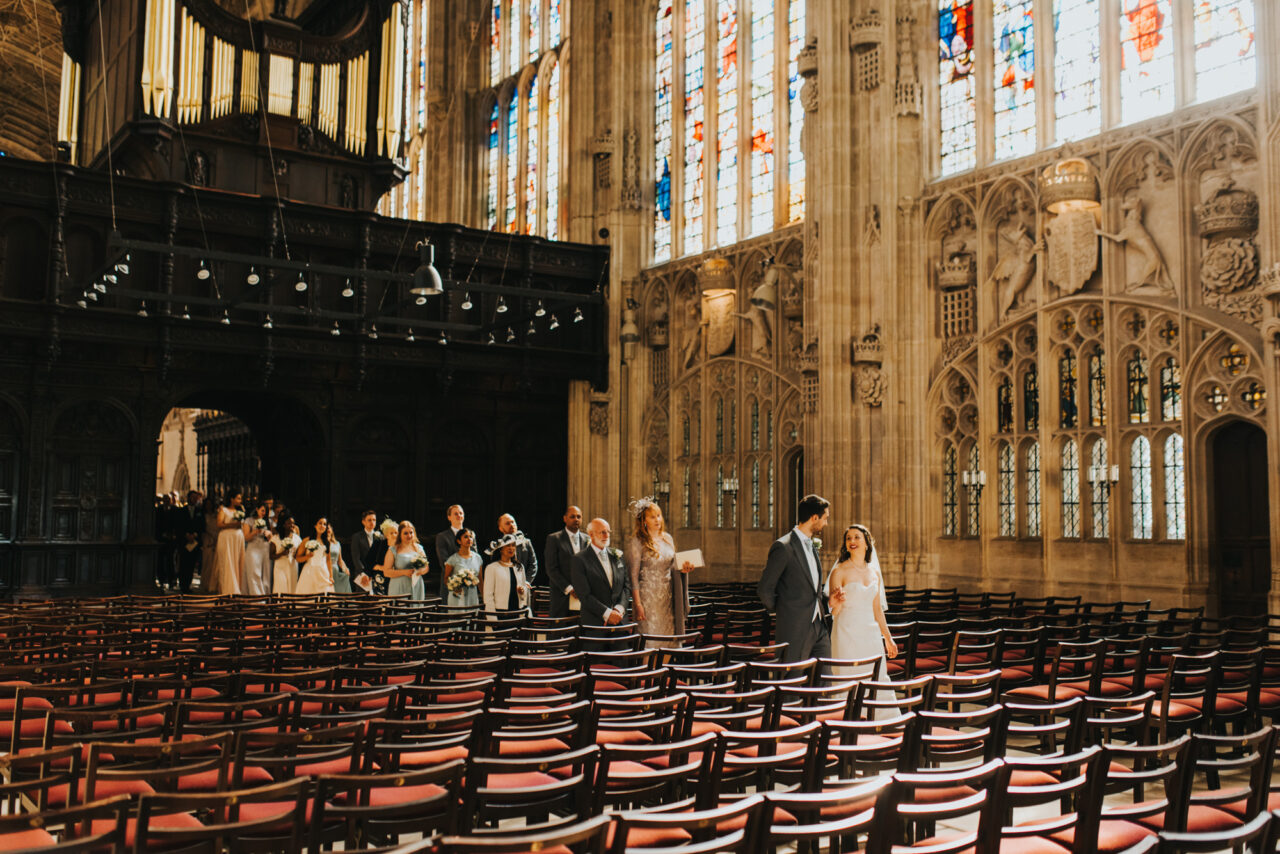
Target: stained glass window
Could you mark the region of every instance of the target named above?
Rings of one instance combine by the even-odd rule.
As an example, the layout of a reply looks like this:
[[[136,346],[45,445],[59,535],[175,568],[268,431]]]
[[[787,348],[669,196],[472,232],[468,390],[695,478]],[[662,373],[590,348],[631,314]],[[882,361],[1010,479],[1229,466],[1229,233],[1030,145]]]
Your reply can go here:
[[[998,525],[999,535],[1003,537],[1016,537],[1016,472],[1015,457],[1011,444],[1002,441],[998,450],[999,469],[998,482]]]
[[[1207,100],[1251,88],[1256,85],[1257,71],[1257,50],[1255,42],[1255,17],[1253,0],[1198,0],[1194,5],[1194,18],[1196,90],[1198,100]]]
[[[500,161],[499,143],[500,139],[499,124],[499,106],[496,100],[492,107],[489,122],[489,134],[487,152],[486,227],[492,229],[497,227],[498,196]]]
[[[1062,479],[1062,536],[1066,538],[1080,537],[1080,464],[1078,446],[1074,440],[1068,440],[1063,447],[1061,459]]]
[[[1074,428],[1078,422],[1077,395],[1078,380],[1077,375],[1077,361],[1073,351],[1067,351],[1059,359],[1058,365],[1059,373],[1059,405],[1060,411],[1059,426],[1064,429]]]
[[[419,28],[417,97],[417,129],[422,132],[426,127],[426,91],[428,46],[427,13],[427,0],[419,0],[418,26]]]
[[[942,482],[943,510],[943,536],[954,536],[958,533],[957,458],[955,446],[948,442],[944,447],[943,458],[943,478]]]
[[[690,456],[690,421],[688,416],[685,416],[682,421],[682,456]]]
[[[774,473],[774,464],[771,457],[768,462],[767,477],[767,526],[772,528],[774,524],[775,490]]]
[[[690,467],[685,466],[683,472],[683,489],[682,508],[683,526],[687,528],[691,526],[691,492]]]
[[[1133,539],[1151,539],[1153,520],[1151,454],[1150,441],[1144,436],[1139,436],[1132,442],[1130,460],[1132,535]]]
[[[1026,371],[1023,376],[1023,430],[1031,432],[1038,430],[1039,401],[1038,378],[1038,370],[1034,362]]]
[[[673,16],[671,0],[664,0],[659,5],[656,32],[656,106],[654,140],[655,160],[655,177],[654,260],[659,262],[669,260],[672,251],[671,196],[672,113],[673,49]]]
[[[509,0],[507,28],[508,32],[508,75],[515,75],[523,65],[524,58],[521,49],[522,4],[521,0]]]
[[[1121,40],[1120,96],[1123,122],[1127,123],[1142,120],[1171,111],[1174,106],[1175,60],[1171,0],[1122,0],[1119,28]]]
[[[1128,419],[1130,423],[1150,423],[1150,384],[1147,359],[1139,352],[1129,360],[1127,368],[1127,383]]]
[[[751,117],[750,182],[750,236],[762,234],[772,230],[774,223],[774,74],[774,0],[751,0],[751,72],[750,95]]]
[[[1100,0],[1054,0],[1054,50],[1056,138],[1060,141],[1077,140],[1095,135],[1101,131],[1101,95]]]
[[[520,150],[518,136],[519,114],[519,97],[517,91],[513,90],[510,102],[507,107],[507,135],[506,146],[507,152],[506,169],[507,167],[504,218],[505,229],[511,233],[517,230],[517,181],[520,159]]]
[[[938,0],[940,131],[941,174],[951,174],[971,168],[976,164],[976,117],[973,52],[974,48],[973,0]]]
[[[995,157],[999,159],[1030,154],[1036,150],[1036,112],[1034,80],[1035,60],[1032,0],[993,0],[994,64],[994,99]]]
[[[504,77],[503,71],[502,8],[504,0],[491,0],[492,6],[489,22],[490,54],[490,85],[497,86]]]
[[[717,70],[716,221],[716,242],[720,245],[732,244],[737,238],[738,133],[737,116],[738,82],[739,77],[737,0],[717,0]]]
[[[760,422],[760,411],[758,401],[753,399],[751,403],[750,418],[750,449],[756,452],[760,447],[760,434],[759,430]]]
[[[1178,433],[1172,433],[1165,439],[1163,453],[1164,495],[1166,530],[1166,539],[1179,540],[1186,538],[1185,501],[1185,482],[1183,437]]]
[[[701,491],[701,469],[699,468],[694,470],[693,477],[693,501],[692,522],[693,526],[697,526],[701,525],[702,517],[702,512],[703,495]]]
[[[532,62],[537,60],[541,52],[541,0],[529,0],[527,12],[527,33],[526,52],[527,60]]]
[[[705,10],[703,4],[695,1],[686,3],[685,12],[684,117],[684,172],[682,205],[683,211],[682,229],[684,254],[695,254],[704,249],[704,231],[705,107],[704,98]]]
[[[1012,432],[1014,423],[1013,383],[1010,378],[1004,377],[997,387],[997,432]]]
[[[527,99],[527,114],[525,178],[524,194],[525,198],[525,234],[532,233],[537,229],[539,208],[538,191],[539,144],[538,129],[538,79],[536,74],[530,78]]]
[[[724,475],[723,466],[718,466],[716,477],[716,527],[724,527]]]
[[[1026,514],[1026,536],[1031,537],[1039,537],[1041,533],[1041,520],[1040,447],[1038,442],[1032,442],[1025,450],[1025,492]]]
[[[804,151],[800,145],[800,131],[804,129],[804,108],[800,103],[800,51],[804,49],[804,32],[805,0],[791,0],[787,13],[787,48],[790,59],[787,65],[787,93],[788,115],[787,142],[787,183],[788,187],[787,222],[797,222],[804,214],[804,194],[805,176]]]
[[[1106,379],[1105,356],[1102,349],[1098,348],[1089,356],[1088,365],[1088,377],[1090,412],[1090,424],[1094,426],[1104,426],[1106,422]]]
[[[715,439],[714,441],[715,453],[720,454],[724,452],[724,411],[723,400],[717,396],[715,406]]]
[[[728,412],[728,423],[727,438],[728,452],[731,454],[736,451],[736,399],[731,398],[729,401]]]
[[[1090,452],[1090,474],[1092,521],[1091,536],[1095,538],[1105,538],[1109,536],[1109,490],[1108,485],[1107,446],[1105,438],[1098,438],[1093,442]]]
[[[1175,357],[1168,357],[1160,372],[1161,412],[1162,418],[1165,422],[1181,420],[1182,414],[1181,377],[1180,367],[1178,361]]]
[[[427,178],[426,149],[425,145],[419,148],[417,160],[417,181],[416,208],[415,219],[426,220],[426,192]]]
[[[760,528],[760,463],[759,458],[752,460],[750,496],[751,494],[751,528]]]
[[[551,48],[558,47],[561,41],[561,4],[562,0],[550,0],[549,4],[548,27],[548,41]]]
[[[975,489],[971,488],[966,491],[967,504],[966,527],[966,534],[971,537],[980,536],[981,526],[979,492]],[[980,470],[980,454],[976,443],[970,445],[968,452],[968,463],[969,471],[976,472]]]
[[[549,240],[557,240],[559,236],[558,227],[559,210],[560,152],[561,99],[560,94],[560,63],[556,62],[552,67],[547,88],[546,131],[545,161],[546,167],[545,192],[546,198],[546,222],[544,234]]]
[[[763,417],[765,424],[765,436],[766,434],[765,445],[765,449],[772,449],[773,445],[773,436],[774,432],[770,409],[766,408]]]

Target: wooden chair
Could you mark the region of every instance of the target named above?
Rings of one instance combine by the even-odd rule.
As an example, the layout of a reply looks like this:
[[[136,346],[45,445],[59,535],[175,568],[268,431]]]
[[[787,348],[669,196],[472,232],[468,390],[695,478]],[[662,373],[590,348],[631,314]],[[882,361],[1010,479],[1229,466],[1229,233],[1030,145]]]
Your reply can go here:
[[[1268,812],[1263,812],[1237,827],[1221,831],[1184,832],[1162,831],[1159,835],[1158,854],[1197,854],[1201,852],[1239,851],[1246,850],[1258,852],[1276,850],[1272,830],[1272,823],[1278,819]],[[1264,845],[1262,840],[1269,840],[1271,845]]]
[[[100,851],[124,852],[126,848],[126,821],[129,805],[129,796],[119,795],[114,797],[56,810],[11,813],[0,816],[0,850],[11,852],[53,851],[58,853],[87,854]],[[49,829],[60,830],[57,837]]]
[[[411,833],[457,833],[457,805],[461,797],[464,762],[456,760],[424,769],[384,774],[322,775],[317,778],[314,813],[309,825],[309,849],[317,854],[325,844],[342,840],[346,849],[370,845],[393,845],[401,835]]]
[[[1000,822],[1000,816],[994,812],[990,788],[1003,765],[1002,760],[994,760],[981,766],[956,772],[900,772],[893,775],[892,782],[878,802],[865,854],[889,854],[917,841],[931,854],[957,854],[973,850],[980,840],[989,837],[991,824]],[[933,831],[939,820],[954,825],[963,817],[967,823],[976,819],[976,828],[968,831],[949,831],[934,837]]]
[[[537,832],[495,835],[447,836],[439,839],[433,847],[420,847],[400,849],[401,854],[418,851],[436,854],[519,854],[523,852],[553,851],[571,854],[604,854],[607,850],[607,839],[612,827],[612,819],[608,816],[596,816],[583,821]]]
[[[731,854],[756,854],[761,851],[762,824],[768,820],[764,798],[759,795],[751,795],[726,806],[689,812],[633,811],[619,813],[614,816],[615,826],[607,854],[626,854],[630,852],[652,852],[653,848],[645,843],[657,838],[664,840],[664,847],[677,847],[682,854],[710,854],[724,852]],[[673,836],[677,841],[672,845]]]
[[[1056,854],[1055,849],[1065,843],[1074,854],[1091,854],[1097,850],[1096,844],[1103,794],[1107,754],[1098,746],[1091,746],[1076,754],[1026,758],[1007,758],[996,776],[992,794],[992,811],[1000,820],[987,823],[980,837],[979,850],[996,852],[1010,848],[1019,852],[1042,852]],[[1059,816],[1015,823],[1017,809],[1051,805],[1057,803],[1060,808]],[[1019,772],[1021,780],[1014,784],[1014,775]]]
[[[585,747],[556,754],[532,757],[491,757],[472,755],[469,759],[460,814],[469,817],[475,827],[496,826],[500,821],[522,817],[526,824],[538,824],[551,815],[584,818],[590,814],[591,788],[600,751],[595,745]]]
[[[307,814],[306,797],[310,783],[305,779],[295,779],[260,787],[212,793],[188,794],[147,794],[139,798],[134,845],[137,852],[152,849],[193,848],[206,845],[219,846],[230,854],[252,852],[299,851],[304,838],[303,823]],[[176,824],[161,817],[187,816],[191,823]],[[204,821],[197,821],[190,816],[199,813]]]
[[[891,782],[890,776],[882,776],[848,787],[817,792],[770,792],[766,794],[766,816],[761,841],[771,847],[794,843],[798,854],[817,854],[824,838],[830,840],[827,850],[833,853],[858,851],[860,835],[868,833],[873,822],[876,803]],[[782,817],[790,820],[774,821]]]

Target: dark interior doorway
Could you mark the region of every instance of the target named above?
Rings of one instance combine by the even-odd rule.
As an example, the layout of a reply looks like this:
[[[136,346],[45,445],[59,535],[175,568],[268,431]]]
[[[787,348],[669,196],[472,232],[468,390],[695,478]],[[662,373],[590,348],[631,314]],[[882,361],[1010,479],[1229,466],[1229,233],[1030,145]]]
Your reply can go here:
[[[786,531],[796,524],[798,508],[800,502],[806,494],[804,474],[804,456],[802,448],[797,450],[784,462],[787,480],[787,492],[781,516],[777,521],[778,530]]]
[[[1211,439],[1211,476],[1215,525],[1210,557],[1220,593],[1220,609],[1223,614],[1266,614],[1271,583],[1270,550],[1270,516],[1268,498],[1268,482],[1269,472],[1265,431],[1253,424],[1237,420],[1217,431]]]

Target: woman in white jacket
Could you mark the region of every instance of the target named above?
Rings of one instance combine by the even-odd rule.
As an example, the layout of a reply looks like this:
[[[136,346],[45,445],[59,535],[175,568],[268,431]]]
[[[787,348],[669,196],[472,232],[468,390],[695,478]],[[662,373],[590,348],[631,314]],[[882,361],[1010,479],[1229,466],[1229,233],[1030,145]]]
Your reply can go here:
[[[487,553],[494,557],[493,561],[485,567],[482,584],[484,610],[488,612],[521,610],[530,611],[531,587],[525,577],[523,566],[515,558],[517,547],[528,541],[518,530],[491,542]]]

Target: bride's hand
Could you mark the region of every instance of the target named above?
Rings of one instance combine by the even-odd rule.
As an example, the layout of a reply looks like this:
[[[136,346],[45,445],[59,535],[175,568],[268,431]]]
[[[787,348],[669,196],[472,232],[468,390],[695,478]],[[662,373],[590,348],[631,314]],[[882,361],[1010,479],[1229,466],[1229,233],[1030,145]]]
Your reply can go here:
[[[898,654],[898,646],[891,638],[885,640],[886,653],[889,658],[895,658]]]
[[[829,600],[829,609],[833,618],[839,615],[843,607],[843,596],[837,596],[833,594]]]

